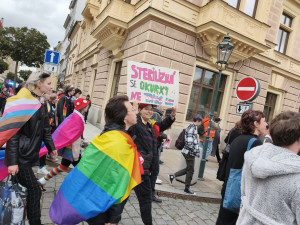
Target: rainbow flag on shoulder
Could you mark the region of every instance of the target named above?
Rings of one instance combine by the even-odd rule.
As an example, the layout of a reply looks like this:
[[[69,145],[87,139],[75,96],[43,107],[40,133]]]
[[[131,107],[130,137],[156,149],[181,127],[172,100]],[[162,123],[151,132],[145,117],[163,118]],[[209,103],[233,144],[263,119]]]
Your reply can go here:
[[[4,145],[16,132],[28,121],[41,106],[41,104],[39,100],[31,95],[31,92],[26,88],[22,88],[18,93],[18,94],[14,96],[7,99],[7,101],[4,112],[0,121],[0,147]]]
[[[135,144],[130,136],[124,132],[116,130],[105,132],[100,136],[96,136],[86,150],[79,164],[67,175],[50,208],[49,215],[53,222],[60,225],[67,224],[76,224],[94,217],[110,208],[114,204],[120,203],[128,197],[132,189],[137,185],[141,183],[141,175],[143,171]]]
[[[26,88],[22,88],[18,93],[18,94],[14,96],[7,99],[7,101],[4,112],[0,121],[0,147],[2,147],[13,135],[17,133],[22,126],[34,115],[41,106],[40,102],[37,98],[33,97],[30,91]],[[4,161],[5,151],[1,149],[0,154],[0,180],[3,180],[8,174],[8,168],[4,165]]]

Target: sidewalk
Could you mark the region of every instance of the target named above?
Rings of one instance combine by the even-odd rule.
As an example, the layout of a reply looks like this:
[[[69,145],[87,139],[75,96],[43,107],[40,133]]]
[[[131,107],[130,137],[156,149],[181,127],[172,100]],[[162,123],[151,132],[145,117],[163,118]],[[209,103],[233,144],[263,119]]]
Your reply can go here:
[[[191,195],[187,194],[183,191],[184,187],[184,184],[175,180],[174,180],[172,186],[169,182],[169,178],[168,175],[173,173],[177,171],[179,167],[180,161],[182,156],[181,151],[177,150],[168,149],[164,149],[161,155],[161,159],[164,163],[160,165],[160,170],[159,179],[163,180],[162,184],[156,184],[156,190],[158,195],[161,196],[184,199],[203,201],[210,202],[219,203],[221,199],[221,194],[222,182],[216,179],[216,175],[218,167],[217,159],[213,157],[208,157],[208,163],[207,161],[204,173],[204,181],[198,180],[196,184],[190,187],[196,192],[196,195]],[[100,134],[101,130],[88,122],[85,126],[84,137],[90,142],[95,136]],[[198,174],[198,170],[194,172]]]
[[[213,158],[209,158],[204,176],[205,181],[199,181],[192,187],[197,195],[188,195],[183,192],[184,184],[174,181],[172,186],[169,183],[168,178],[168,174],[176,171],[179,164],[181,155],[180,151],[165,149],[162,155],[162,160],[165,162],[161,166],[159,178],[164,182],[160,185],[156,185],[157,194],[164,201],[161,203],[153,203],[152,207],[153,223],[155,225],[214,225],[219,211],[219,205],[220,197],[221,182],[218,182],[215,178],[217,167],[217,163]],[[70,170],[52,178],[45,186],[46,191],[42,193],[41,206],[41,218],[44,224],[49,225],[54,225],[49,217],[49,209],[57,192],[68,173],[74,167],[70,165]],[[132,191],[129,199],[124,209],[120,225],[139,225],[143,224],[141,220],[139,205],[136,197],[134,191]],[[89,141],[101,133],[100,129],[88,123],[85,126],[84,137]],[[50,170],[59,165],[60,160],[54,163],[47,160],[47,169]],[[44,176],[41,174],[37,174],[38,179]],[[86,221],[78,224],[81,225],[87,225]],[[38,167],[34,167],[35,173]],[[24,224],[28,225],[28,221]]]

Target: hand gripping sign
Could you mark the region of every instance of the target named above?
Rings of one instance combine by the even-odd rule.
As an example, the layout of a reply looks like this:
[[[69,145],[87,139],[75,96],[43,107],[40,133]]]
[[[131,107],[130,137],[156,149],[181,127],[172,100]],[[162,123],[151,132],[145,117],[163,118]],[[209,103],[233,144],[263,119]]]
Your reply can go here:
[[[130,101],[138,100],[142,103],[145,103],[170,107],[176,106],[178,105],[179,91],[179,71],[173,69],[155,66],[143,63],[128,61],[127,70],[127,94],[129,97]]]

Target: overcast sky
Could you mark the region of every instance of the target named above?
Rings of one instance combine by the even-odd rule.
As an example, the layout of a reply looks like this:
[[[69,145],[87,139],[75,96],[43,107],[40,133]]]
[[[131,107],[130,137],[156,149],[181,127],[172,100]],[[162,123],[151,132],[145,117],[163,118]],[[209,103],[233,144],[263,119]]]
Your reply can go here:
[[[22,27],[26,26],[29,28],[35,28],[42,33],[43,33],[48,37],[48,41],[52,49],[57,45],[58,41],[62,41],[65,35],[65,31],[63,25],[67,16],[70,11],[69,6],[71,0],[0,0],[0,18],[4,17],[4,27],[10,27],[8,26],[18,27]]]

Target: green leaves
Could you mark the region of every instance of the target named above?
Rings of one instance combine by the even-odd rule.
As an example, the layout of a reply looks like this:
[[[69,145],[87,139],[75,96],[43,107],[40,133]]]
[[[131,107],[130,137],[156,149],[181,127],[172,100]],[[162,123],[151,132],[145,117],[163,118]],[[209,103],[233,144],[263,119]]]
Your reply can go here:
[[[12,27],[8,27],[3,30],[0,30],[0,54],[2,57],[6,57],[10,56],[14,61],[18,61],[30,67],[35,66],[33,67],[38,67],[43,63],[45,50],[49,48],[50,46],[47,40],[47,36],[41,33],[37,30],[33,28],[29,30],[27,27],[17,28]]]
[[[23,79],[24,81],[28,81],[27,80],[32,72],[31,70],[20,70],[19,73],[19,77]]]
[[[9,72],[6,77],[6,78],[12,80],[13,82],[15,78],[16,78],[15,82],[20,83],[21,83],[24,81],[22,80],[17,76],[15,76],[15,74],[11,72]]]
[[[0,59],[0,74],[1,74],[6,70],[8,69],[8,65],[4,60]]]

